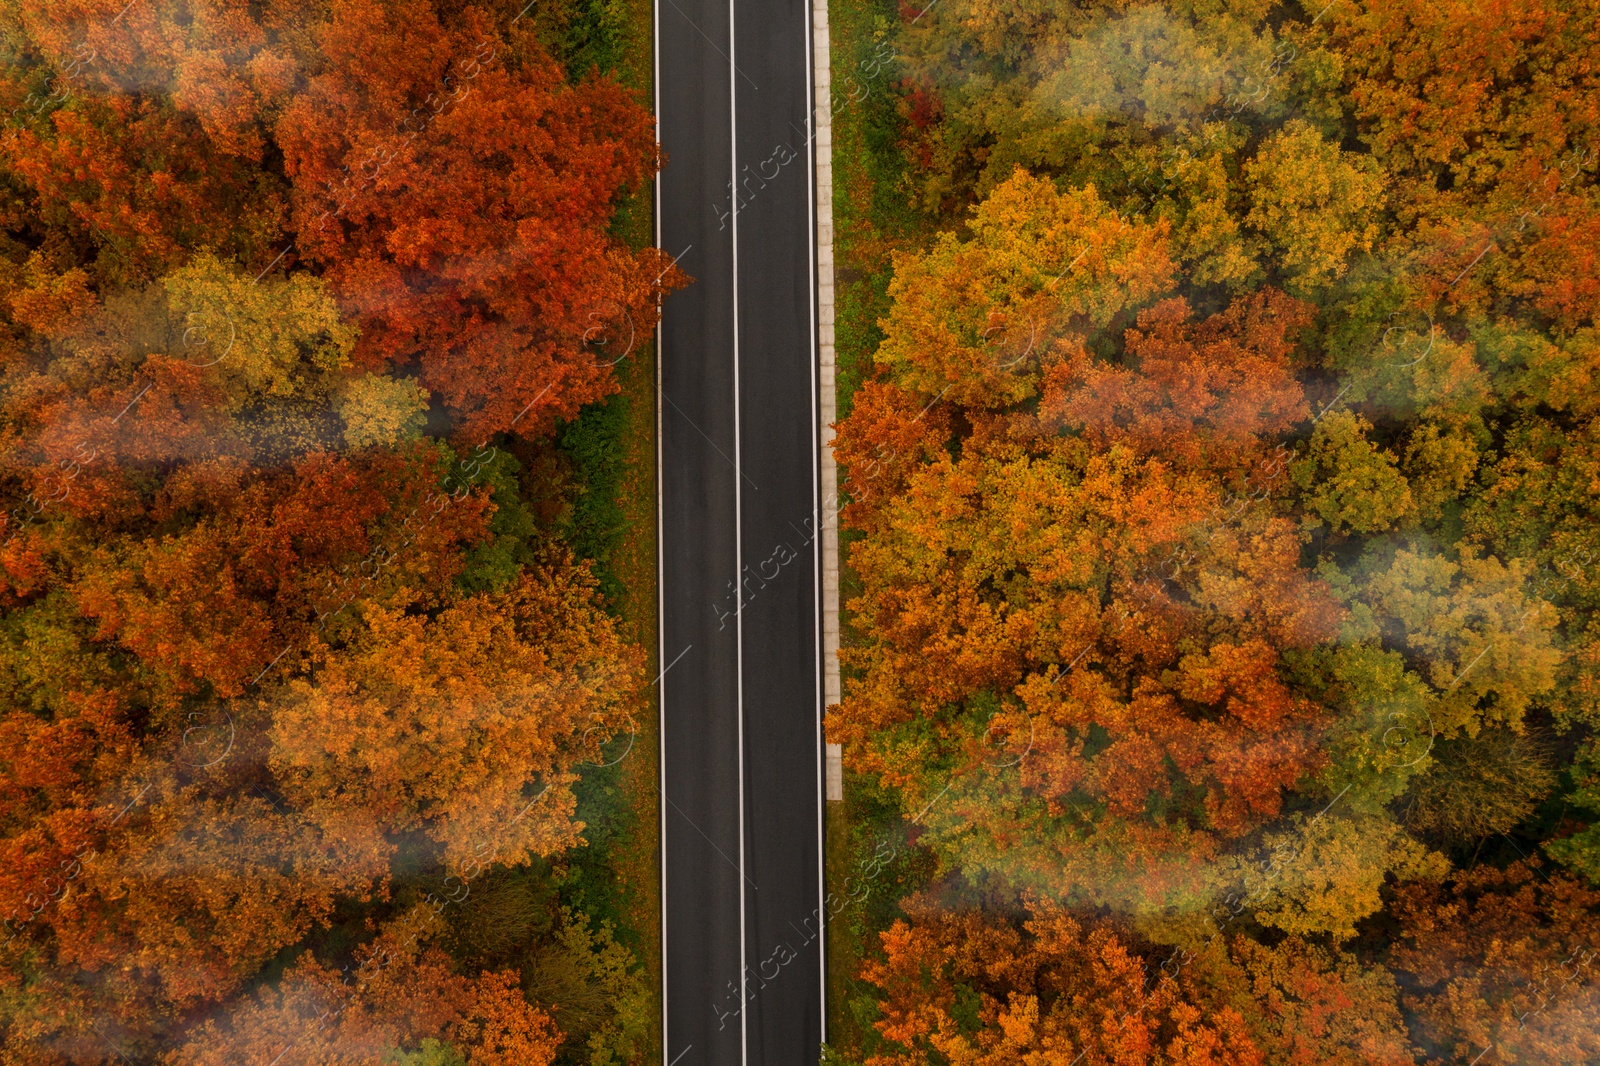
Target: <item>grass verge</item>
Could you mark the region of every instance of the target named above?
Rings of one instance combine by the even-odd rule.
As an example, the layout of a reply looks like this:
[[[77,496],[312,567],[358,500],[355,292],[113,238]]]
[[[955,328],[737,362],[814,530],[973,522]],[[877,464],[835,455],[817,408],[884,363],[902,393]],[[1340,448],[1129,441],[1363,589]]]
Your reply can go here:
[[[853,391],[871,372],[873,354],[883,337],[877,322],[889,309],[888,289],[896,250],[925,247],[935,230],[931,220],[915,211],[902,191],[905,163],[901,147],[903,119],[899,62],[890,59],[900,21],[896,0],[829,0],[831,71],[834,99],[832,121],[833,150],[836,353],[839,368],[837,394],[839,418],[848,414]]]
[[[625,637],[647,650],[651,677],[657,673],[656,467],[655,349],[650,334],[637,335],[633,349],[615,368],[621,392],[587,409],[561,432],[560,444],[577,474],[580,490],[573,504],[568,533],[574,548],[594,560],[601,587]],[[648,985],[650,1003],[659,1005],[661,985],[658,778],[659,735],[654,688],[643,692],[632,710],[633,738],[618,738],[608,750],[616,765],[588,770],[579,788],[578,817],[585,821],[587,846],[570,853],[562,891],[564,901],[587,914],[594,923],[611,923],[617,940],[632,953]],[[653,83],[653,9],[651,0],[554,0],[539,5],[540,35],[562,56],[571,77],[581,77],[592,67],[612,73],[650,102]],[[612,230],[632,248],[645,248],[654,242],[653,187],[646,187],[619,205]],[[645,1020],[646,1034],[632,1061],[655,1061],[661,1054],[660,1009],[652,1009]]]

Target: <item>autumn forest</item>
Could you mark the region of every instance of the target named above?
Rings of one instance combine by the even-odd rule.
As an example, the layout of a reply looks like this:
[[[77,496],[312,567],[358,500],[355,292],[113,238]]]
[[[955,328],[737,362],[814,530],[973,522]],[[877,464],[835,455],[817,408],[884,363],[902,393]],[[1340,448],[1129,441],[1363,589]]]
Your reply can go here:
[[[1600,7],[1585,0],[830,0],[843,696],[825,712],[826,740],[842,745],[844,801],[827,805],[827,1045],[831,1066],[1577,1066],[1600,1062]],[[651,108],[651,3],[637,0],[0,0],[0,940],[0,1065],[622,1066],[662,1057],[655,737],[654,344],[662,302],[695,281],[653,245],[651,189],[663,165]]]
[[[841,363],[849,391],[836,449],[847,494],[845,691],[827,729],[842,744],[849,785],[834,869],[864,885],[834,923],[829,1060],[876,1066],[1134,1064],[1575,1064],[1600,1062],[1600,292],[1600,7],[1580,0],[1485,2],[1199,0],[1167,3],[836,0],[834,78]]]
[[[235,2],[22,0],[0,4],[5,123],[0,142],[0,476],[8,502],[0,542],[0,912],[0,1061],[26,1063],[381,1062],[436,1066],[641,1061],[656,1013],[638,901],[616,887],[638,847],[622,767],[651,656],[629,600],[616,500],[631,417],[624,383],[651,331],[660,294],[682,280],[653,250],[638,205],[659,164],[627,6],[359,0]]]

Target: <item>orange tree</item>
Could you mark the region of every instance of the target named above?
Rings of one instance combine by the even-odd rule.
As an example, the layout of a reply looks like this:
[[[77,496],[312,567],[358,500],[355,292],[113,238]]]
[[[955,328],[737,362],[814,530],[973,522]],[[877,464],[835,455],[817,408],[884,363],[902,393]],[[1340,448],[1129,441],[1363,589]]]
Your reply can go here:
[[[1080,917],[1034,900],[1017,916],[938,906],[930,899],[913,898],[903,905],[908,917],[881,934],[883,959],[868,963],[862,976],[878,989],[882,1046],[868,1061],[873,1066],[916,1066],[941,1061],[999,1065],[1018,1061],[1063,1066],[1078,1062],[1096,1064],[1252,1066],[1265,1063],[1394,1066],[1411,1063],[1393,981],[1381,968],[1364,967],[1354,958],[1293,938],[1269,949],[1240,936],[1189,958],[1154,947],[1113,923]]]
[[[1599,1041],[1591,1021],[1600,993],[1595,936],[1600,930],[1600,895],[1568,875],[1543,868],[1540,863],[1518,861],[1504,870],[1484,867],[1466,871],[1447,884],[1415,883],[1400,886],[1393,911],[1400,925],[1390,964],[1408,979],[1407,1003],[1415,1013],[1420,1033],[1440,1062],[1482,1055],[1496,1062],[1582,1061],[1595,1055]]]

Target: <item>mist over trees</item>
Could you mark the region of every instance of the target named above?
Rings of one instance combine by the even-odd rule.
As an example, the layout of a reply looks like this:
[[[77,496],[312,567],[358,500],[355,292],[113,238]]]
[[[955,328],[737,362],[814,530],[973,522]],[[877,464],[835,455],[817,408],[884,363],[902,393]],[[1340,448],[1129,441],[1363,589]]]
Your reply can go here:
[[[8,508],[0,539],[0,779],[0,1056],[6,1063],[287,1061],[511,1064],[623,1060],[641,1053],[648,1006],[633,1002],[636,959],[557,893],[567,852],[586,843],[575,787],[611,737],[628,732],[647,657],[620,630],[591,561],[567,542],[554,430],[619,390],[614,364],[653,327],[659,294],[683,279],[651,250],[635,250],[611,228],[623,202],[650,182],[660,161],[643,97],[591,63],[567,72],[546,45],[554,16],[519,18],[522,5],[421,0],[20,2],[0,4],[0,104],[0,478]]]
[[[1596,1057],[1596,832],[1600,523],[1594,478],[1600,367],[1596,83],[1600,10],[1580,3],[943,3],[870,24],[898,59],[879,100],[835,107],[873,149],[872,178],[843,184],[844,260],[866,277],[846,298],[861,375],[838,433],[850,575],[844,697],[827,721],[857,779],[887,798],[930,867],[865,950],[848,1008],[869,1063],[1589,1062]]]

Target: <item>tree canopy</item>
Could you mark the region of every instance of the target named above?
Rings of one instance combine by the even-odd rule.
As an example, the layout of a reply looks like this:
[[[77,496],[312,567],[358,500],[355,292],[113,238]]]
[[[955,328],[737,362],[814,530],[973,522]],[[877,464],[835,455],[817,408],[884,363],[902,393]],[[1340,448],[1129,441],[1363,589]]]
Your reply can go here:
[[[874,1062],[1587,1062],[1588,947],[1595,934],[1596,561],[1600,556],[1595,500],[1595,10],[1583,4],[995,3],[945,0],[871,25],[897,56],[889,101],[835,118],[872,161],[841,180],[841,349],[852,384],[837,432],[849,574],[841,699],[826,718],[856,790],[883,798],[924,864],[898,912],[879,910],[850,1005],[854,1050]],[[1138,977],[1140,959],[1183,958],[1159,980]],[[1152,1011],[1114,1028],[1139,994]]]
[[[316,1061],[549,1065],[626,1008],[563,1031],[566,1007],[524,979],[552,958],[590,984],[631,987],[638,960],[557,892],[569,856],[587,842],[576,792],[612,737],[629,732],[647,661],[598,587],[603,561],[575,552],[562,524],[575,492],[553,431],[617,392],[623,335],[649,336],[660,296],[685,278],[613,225],[661,164],[648,107],[615,73],[564,69],[548,21],[517,20],[519,5],[418,1],[45,3],[0,4],[0,103],[0,483],[7,501],[0,546],[0,917],[0,1059],[39,1066],[116,1057],[177,1063],[272,1062],[292,1045]],[[450,923],[489,899],[518,954],[472,947]]]

